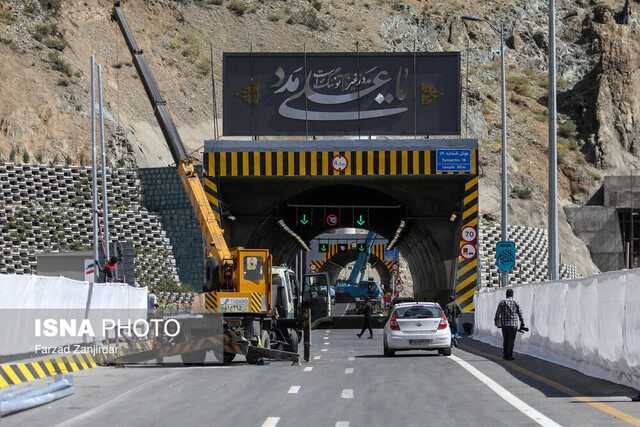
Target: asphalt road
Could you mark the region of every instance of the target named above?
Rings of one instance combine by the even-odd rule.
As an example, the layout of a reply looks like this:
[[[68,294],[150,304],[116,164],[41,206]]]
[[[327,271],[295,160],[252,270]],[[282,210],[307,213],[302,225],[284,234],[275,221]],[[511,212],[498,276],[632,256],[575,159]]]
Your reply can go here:
[[[229,366],[221,366],[210,354],[204,367],[185,367],[175,358],[167,359],[165,364],[128,365],[124,368],[102,367],[74,373],[75,394],[49,404],[0,419],[0,424],[8,426],[278,426],[335,426],[339,427],[374,426],[477,425],[481,426],[524,425],[640,425],[640,403],[629,401],[635,390],[585,376],[575,371],[517,353],[515,362],[507,362],[498,357],[501,350],[464,337],[451,357],[438,356],[435,352],[397,353],[397,357],[385,358],[382,354],[381,330],[374,330],[375,340],[357,339],[355,329],[320,329],[312,332],[312,361],[293,366],[288,362],[273,362],[267,366],[247,365],[241,356]],[[42,387],[52,380],[40,380],[30,383],[36,387]]]

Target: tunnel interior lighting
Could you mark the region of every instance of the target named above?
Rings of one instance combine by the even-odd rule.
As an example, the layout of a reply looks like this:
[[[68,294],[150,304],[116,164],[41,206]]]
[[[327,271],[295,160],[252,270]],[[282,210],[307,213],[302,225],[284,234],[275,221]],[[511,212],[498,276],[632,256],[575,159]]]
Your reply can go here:
[[[395,233],[394,237],[387,247],[387,250],[390,250],[394,248],[402,233],[407,223],[403,220],[401,220],[397,229]]]
[[[306,251],[310,251],[309,247],[301,237],[287,226],[283,219],[278,220],[278,224],[283,230],[297,241]]]

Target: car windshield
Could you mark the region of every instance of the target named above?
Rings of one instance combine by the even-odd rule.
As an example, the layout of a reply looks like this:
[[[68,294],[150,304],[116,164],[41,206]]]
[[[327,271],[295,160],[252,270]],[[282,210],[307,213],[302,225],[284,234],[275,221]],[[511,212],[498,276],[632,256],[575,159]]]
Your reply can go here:
[[[415,318],[413,319],[422,318],[436,318],[441,317],[441,310],[439,307],[415,306],[409,306],[405,307],[398,307],[395,312],[396,318],[400,319],[401,318]]]

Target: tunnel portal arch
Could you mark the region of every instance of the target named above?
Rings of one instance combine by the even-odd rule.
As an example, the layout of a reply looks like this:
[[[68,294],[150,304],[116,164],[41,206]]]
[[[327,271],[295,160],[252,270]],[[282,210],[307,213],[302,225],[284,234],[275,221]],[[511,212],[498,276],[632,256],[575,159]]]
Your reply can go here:
[[[477,140],[398,140],[370,141],[322,140],[306,146],[311,141],[205,141],[204,181],[207,196],[224,228],[230,245],[271,249],[275,264],[293,264],[301,249],[306,247],[314,237],[335,227],[358,227],[355,222],[361,219],[366,221],[364,228],[374,231],[389,241],[389,246],[398,248],[406,259],[414,282],[415,297],[424,300],[443,299],[454,292],[464,311],[473,310],[472,298],[477,282],[477,258],[465,259],[460,256],[460,227],[477,225]],[[469,172],[438,172],[439,150],[457,150],[468,154],[470,163]],[[338,155],[347,160],[344,170],[333,169],[331,160]],[[327,222],[330,214],[339,217],[336,226]]]

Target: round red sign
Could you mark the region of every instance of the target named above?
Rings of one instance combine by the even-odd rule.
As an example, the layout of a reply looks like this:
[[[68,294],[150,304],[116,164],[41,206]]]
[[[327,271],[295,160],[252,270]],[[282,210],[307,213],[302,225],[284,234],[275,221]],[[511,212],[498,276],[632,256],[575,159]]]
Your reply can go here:
[[[348,159],[343,155],[337,155],[332,158],[332,167],[335,171],[340,172],[344,171],[347,168],[348,164]]]
[[[327,217],[327,221],[328,225],[333,226],[337,225],[338,221],[338,219],[336,215],[330,215],[328,216]]]

